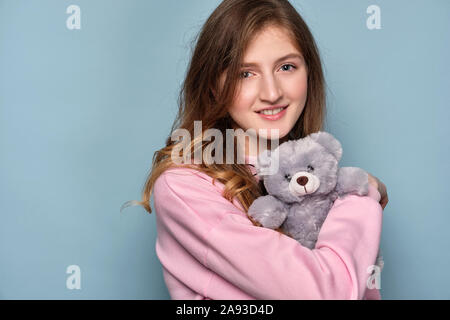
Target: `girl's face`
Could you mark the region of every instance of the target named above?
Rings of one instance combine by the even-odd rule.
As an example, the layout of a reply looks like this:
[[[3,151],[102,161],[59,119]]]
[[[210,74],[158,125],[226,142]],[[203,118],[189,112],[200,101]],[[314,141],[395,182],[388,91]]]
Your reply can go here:
[[[244,63],[241,70],[241,76],[233,103],[228,110],[231,117],[237,125],[245,131],[250,128],[254,129],[258,135],[260,129],[267,129],[267,135],[263,137],[270,139],[270,129],[279,129],[279,138],[286,136],[293,127],[304,109],[307,96],[307,70],[302,55],[296,48],[288,33],[283,29],[273,26],[269,26],[264,29],[252,39],[244,55]],[[275,107],[271,113],[262,114],[261,110],[266,110]],[[283,108],[280,112],[279,106]]]

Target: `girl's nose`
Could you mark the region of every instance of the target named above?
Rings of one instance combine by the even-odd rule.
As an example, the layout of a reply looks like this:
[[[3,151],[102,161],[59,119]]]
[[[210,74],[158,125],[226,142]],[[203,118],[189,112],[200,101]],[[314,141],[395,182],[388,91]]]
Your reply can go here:
[[[282,95],[282,91],[280,86],[277,81],[273,75],[269,75],[271,76],[265,76],[262,81],[263,81],[262,84],[260,92],[260,99],[265,101],[269,101],[269,103],[274,104],[275,104],[275,102],[279,100],[280,96]]]

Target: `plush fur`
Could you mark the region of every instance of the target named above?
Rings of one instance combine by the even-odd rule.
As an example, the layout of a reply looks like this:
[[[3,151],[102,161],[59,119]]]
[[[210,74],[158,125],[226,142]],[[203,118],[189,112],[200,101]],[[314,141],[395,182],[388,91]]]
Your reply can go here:
[[[265,227],[273,229],[280,228],[307,248],[314,249],[320,229],[332,205],[337,198],[350,194],[364,196],[368,194],[368,175],[366,171],[356,167],[339,167],[338,164],[342,156],[342,148],[340,142],[329,133],[321,131],[300,139],[288,141],[281,144],[273,151],[267,150],[259,155],[256,166],[257,172],[261,176],[268,195],[259,197],[253,202],[248,211],[249,215]]]

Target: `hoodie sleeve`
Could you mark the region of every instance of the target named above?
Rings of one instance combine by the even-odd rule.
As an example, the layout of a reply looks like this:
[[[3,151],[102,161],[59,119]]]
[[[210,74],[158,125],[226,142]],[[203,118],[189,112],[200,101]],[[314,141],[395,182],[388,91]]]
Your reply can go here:
[[[299,299],[364,299],[367,291],[372,291],[371,296],[378,295],[378,290],[366,290],[366,283],[369,276],[367,268],[375,263],[378,251],[382,224],[382,209],[377,200],[380,195],[375,189],[365,197],[350,195],[336,200],[321,229],[315,249],[311,250],[303,246],[293,239],[270,229],[254,226],[243,211],[221,195],[222,187],[213,185],[208,176],[188,169],[166,170],[157,180],[154,187],[154,205],[160,220],[166,231],[163,236],[171,237],[182,246],[204,266],[250,296],[260,300]],[[180,270],[178,276],[183,278],[182,265],[177,265],[176,257],[170,257],[170,248],[167,248],[164,264]],[[203,291],[214,293],[214,287],[208,286]],[[191,274],[185,274],[187,278],[196,278]]]

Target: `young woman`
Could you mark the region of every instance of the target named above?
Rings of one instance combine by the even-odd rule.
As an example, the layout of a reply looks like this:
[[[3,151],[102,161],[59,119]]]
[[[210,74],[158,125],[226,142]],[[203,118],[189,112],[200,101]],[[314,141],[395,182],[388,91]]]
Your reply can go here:
[[[153,191],[157,222],[156,253],[162,265],[164,278],[172,299],[380,299],[379,290],[368,288],[369,268],[374,265],[378,253],[382,222],[382,210],[387,202],[386,188],[377,178],[370,176],[370,193],[365,197],[352,195],[336,200],[321,230],[315,249],[310,250],[283,233],[258,226],[247,214],[248,208],[257,197],[264,195],[265,191],[253,166],[260,149],[256,147],[256,154],[248,139],[245,144],[235,139],[234,160],[238,149],[244,151],[246,163],[229,162],[175,164],[173,158],[183,141],[174,141],[168,136],[165,147],[155,153],[152,170],[145,185],[141,204],[151,214],[150,198]],[[226,137],[226,129],[256,130],[267,129],[270,134],[258,137],[271,143],[270,129],[279,129],[280,144],[288,139],[297,139],[322,129],[325,115],[325,86],[319,54],[312,35],[302,18],[287,0],[225,0],[218,6],[205,23],[199,35],[179,98],[180,109],[172,128],[186,129],[194,139],[190,143],[191,160],[200,145],[203,151],[211,142],[194,133],[194,121],[201,121],[201,130],[218,129]],[[223,158],[226,153],[227,144],[223,143]]]

